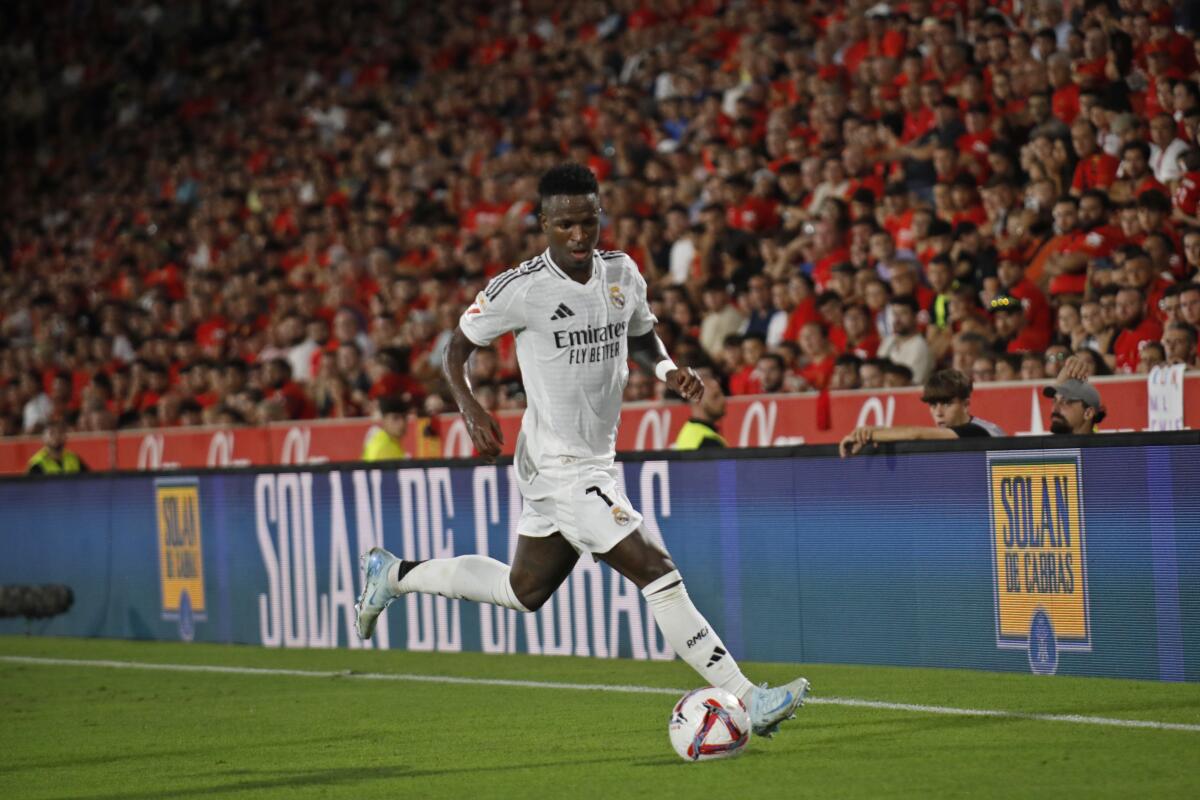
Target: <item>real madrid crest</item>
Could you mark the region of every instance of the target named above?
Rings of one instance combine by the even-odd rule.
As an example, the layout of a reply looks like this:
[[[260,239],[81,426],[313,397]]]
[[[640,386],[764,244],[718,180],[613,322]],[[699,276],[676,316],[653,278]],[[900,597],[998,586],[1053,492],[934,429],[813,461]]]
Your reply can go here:
[[[618,285],[610,285],[609,292],[611,301],[617,309],[623,309],[626,301],[623,293]]]
[[[624,526],[630,523],[631,519],[628,513],[622,508],[618,506],[613,506],[611,510],[612,515],[617,525]],[[622,297],[621,303],[624,302]]]

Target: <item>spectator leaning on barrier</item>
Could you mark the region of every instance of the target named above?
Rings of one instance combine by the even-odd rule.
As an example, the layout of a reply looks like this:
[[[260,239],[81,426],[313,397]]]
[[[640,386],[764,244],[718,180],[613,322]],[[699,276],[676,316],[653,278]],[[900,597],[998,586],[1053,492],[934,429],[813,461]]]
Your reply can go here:
[[[379,400],[378,405],[381,419],[380,428],[369,439],[364,447],[362,461],[378,461],[407,459],[408,455],[403,446],[403,441],[407,428],[408,403],[400,397],[384,397]]]
[[[1089,351],[1081,351],[1066,360],[1059,374],[1059,380],[1056,385],[1043,387],[1043,395],[1053,399],[1051,419],[1051,432],[1055,434],[1092,434],[1107,414],[1096,388],[1087,382],[1088,378],[1095,374],[1096,361],[1095,354]]]
[[[892,427],[860,426],[845,436],[838,447],[842,457],[858,453],[865,444],[914,440],[935,440],[997,436],[1004,436],[1005,432],[994,423],[973,416],[970,412],[971,380],[959,370],[945,369],[933,373],[925,385],[921,400],[929,405],[935,426],[896,426]]]
[[[66,426],[62,421],[54,420],[48,422],[43,433],[43,447],[29,459],[26,470],[29,475],[50,475],[79,473],[88,471],[87,465],[77,454],[66,448]]]
[[[1051,432],[1055,434],[1091,434],[1106,415],[1098,391],[1090,384],[1074,378],[1068,378],[1055,385],[1043,387],[1043,395],[1053,399],[1051,419]]]
[[[689,402],[690,418],[681,429],[673,447],[678,450],[689,450],[727,447],[727,442],[716,429],[716,425],[725,414],[726,400],[719,383],[709,374],[700,373],[705,390],[700,399]]]

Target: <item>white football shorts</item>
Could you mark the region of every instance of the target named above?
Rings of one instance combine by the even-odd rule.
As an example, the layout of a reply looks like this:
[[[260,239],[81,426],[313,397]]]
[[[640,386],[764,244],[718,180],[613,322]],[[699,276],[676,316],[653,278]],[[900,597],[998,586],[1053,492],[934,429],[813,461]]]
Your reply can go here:
[[[641,525],[643,518],[619,487],[617,465],[608,459],[585,459],[569,457],[549,457],[537,464],[517,456],[516,467],[518,487],[523,498],[523,507],[517,529],[518,534],[534,537],[546,537],[558,531],[579,553],[604,554]]]

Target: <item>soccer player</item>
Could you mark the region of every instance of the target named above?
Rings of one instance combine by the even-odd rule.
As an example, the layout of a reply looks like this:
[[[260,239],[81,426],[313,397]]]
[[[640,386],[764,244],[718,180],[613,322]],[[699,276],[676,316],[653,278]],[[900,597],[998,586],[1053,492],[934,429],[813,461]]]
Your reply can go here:
[[[541,225],[550,246],[542,254],[496,277],[463,313],[445,354],[445,373],[475,447],[490,462],[501,452],[502,437],[498,424],[476,400],[463,372],[470,353],[510,331],[516,331],[516,349],[528,400],[515,453],[515,472],[524,503],[518,526],[519,538],[511,566],[480,555],[407,562],[378,547],[363,555],[364,589],[356,605],[358,634],[371,637],[379,615],[397,596],[418,592],[489,603],[526,612],[537,611],[569,575],[582,552],[593,555],[633,582],[641,591],[667,641],[708,683],[736,694],[747,705],[756,735],[768,736],[803,703],[810,684],[803,677],[776,688],[756,687],[747,680],[711,625],[694,606],[672,559],[641,529],[642,518],[619,487],[615,455],[616,428],[630,358],[689,401],[701,398],[704,386],[693,370],[676,368],[653,329],[657,320],[647,305],[646,284],[633,260],[623,252],[597,251],[600,215],[597,180],[587,167],[572,162],[549,170],[540,180]]]

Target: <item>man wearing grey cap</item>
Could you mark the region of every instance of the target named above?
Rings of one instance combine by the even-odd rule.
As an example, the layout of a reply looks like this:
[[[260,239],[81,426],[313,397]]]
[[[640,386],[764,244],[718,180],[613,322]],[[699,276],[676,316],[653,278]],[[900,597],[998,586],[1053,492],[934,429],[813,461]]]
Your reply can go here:
[[[1053,399],[1051,419],[1051,433],[1056,434],[1090,434],[1095,432],[1095,427],[1106,417],[1106,410],[1102,404],[1098,391],[1090,384],[1071,377],[1053,386],[1047,386],[1042,390],[1045,396]]]

